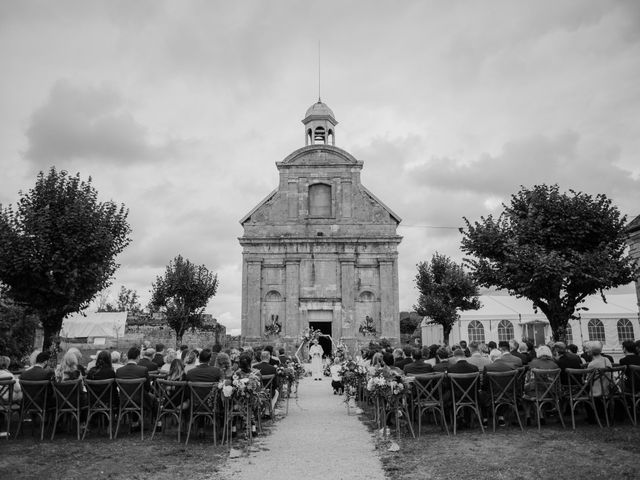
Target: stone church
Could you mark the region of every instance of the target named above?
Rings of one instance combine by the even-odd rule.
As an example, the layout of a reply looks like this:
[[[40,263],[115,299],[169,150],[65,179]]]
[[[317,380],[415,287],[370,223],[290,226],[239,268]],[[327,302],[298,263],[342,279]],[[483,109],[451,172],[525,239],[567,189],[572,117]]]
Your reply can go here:
[[[299,343],[302,332],[310,326],[350,346],[367,342],[371,337],[365,337],[358,331],[366,318],[375,327],[378,337],[384,337],[396,344],[399,340],[398,246],[401,240],[396,231],[401,219],[362,184],[359,177],[364,163],[335,145],[337,121],[331,109],[319,100],[308,109],[303,120],[305,145],[276,164],[279,172],[279,185],[240,221],[245,232],[239,240],[243,248],[241,333],[243,342],[250,344],[265,342],[293,345]],[[325,351],[332,349],[330,339],[323,338]]]

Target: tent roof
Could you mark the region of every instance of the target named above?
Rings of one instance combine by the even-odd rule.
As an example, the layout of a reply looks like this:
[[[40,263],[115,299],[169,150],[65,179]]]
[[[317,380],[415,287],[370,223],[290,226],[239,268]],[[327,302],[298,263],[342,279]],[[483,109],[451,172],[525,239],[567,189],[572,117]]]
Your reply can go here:
[[[540,310],[536,313],[530,300],[523,298],[517,298],[509,295],[501,296],[484,295],[479,298],[483,306],[478,310],[472,310],[460,312],[461,320],[504,319],[512,319],[518,321],[547,320]],[[589,309],[578,311],[582,318],[592,318],[632,316],[638,317],[638,300],[635,294],[606,295],[607,303],[603,302],[599,294],[588,297],[581,306]]]
[[[67,337],[73,338],[90,337],[114,337],[124,335],[127,316],[127,312],[84,312],[84,315],[80,313],[71,314],[64,319],[61,331]]]

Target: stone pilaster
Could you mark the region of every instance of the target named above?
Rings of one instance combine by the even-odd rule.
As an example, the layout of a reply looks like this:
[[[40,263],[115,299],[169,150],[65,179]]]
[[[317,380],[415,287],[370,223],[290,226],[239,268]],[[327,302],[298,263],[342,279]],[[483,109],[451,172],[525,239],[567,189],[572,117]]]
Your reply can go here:
[[[284,336],[288,337],[297,338],[301,333],[302,328],[300,320],[299,302],[300,280],[300,259],[287,259],[285,262],[286,301],[285,306]]]
[[[355,259],[340,259],[341,277],[340,276],[341,286],[342,319],[341,332],[336,331],[336,336],[340,336],[346,338],[354,336],[356,331],[355,312],[356,282],[355,273]]]
[[[248,339],[257,339],[262,337],[262,313],[261,311],[262,297],[261,285],[262,281],[262,260],[247,260],[247,292],[246,323],[243,327],[243,334]]]
[[[396,303],[397,291],[394,287],[393,260],[379,259],[380,290],[381,324],[381,336],[391,339],[397,340],[399,337],[399,327],[397,318],[399,314],[395,307]]]

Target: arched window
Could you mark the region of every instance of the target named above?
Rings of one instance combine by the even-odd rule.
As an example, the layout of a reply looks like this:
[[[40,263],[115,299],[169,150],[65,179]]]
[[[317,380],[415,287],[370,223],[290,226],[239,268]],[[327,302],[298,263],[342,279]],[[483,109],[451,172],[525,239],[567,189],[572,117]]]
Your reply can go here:
[[[323,126],[319,126],[315,128],[314,135],[314,143],[318,142],[322,143],[326,143],[326,131]]]
[[[634,340],[635,338],[634,333],[633,326],[629,319],[623,318],[617,321],[617,325],[618,339],[620,343],[621,343],[627,340]]]
[[[281,301],[281,297],[280,293],[274,290],[272,290],[267,293],[265,297],[265,301],[270,302],[276,302]]]
[[[373,293],[369,291],[364,291],[360,293],[359,297],[359,301],[364,302],[372,302],[376,299]]]
[[[590,341],[600,341],[605,344],[605,333],[604,326],[601,320],[597,319],[591,319],[588,323],[588,335]]]
[[[468,328],[468,332],[469,342],[475,341],[481,343],[485,343],[485,338],[484,327],[482,323],[476,320],[474,320],[469,323]]]
[[[313,217],[331,217],[331,186],[326,184],[318,183],[309,186],[309,215]]]
[[[573,343],[572,328],[570,324],[568,322],[566,329],[565,336],[566,342],[564,342],[568,345]]]
[[[510,321],[506,320],[501,320],[498,325],[498,341],[509,341],[514,339],[514,329],[513,325]]]

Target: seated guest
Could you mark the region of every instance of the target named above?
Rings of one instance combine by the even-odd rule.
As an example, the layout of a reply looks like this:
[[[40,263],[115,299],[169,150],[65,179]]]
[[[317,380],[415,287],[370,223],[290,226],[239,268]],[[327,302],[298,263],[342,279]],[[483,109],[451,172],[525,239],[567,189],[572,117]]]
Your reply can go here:
[[[67,352],[64,356],[62,362],[57,366],[55,373],[55,381],[58,382],[77,380],[78,378],[82,378],[82,374],[78,368],[77,357],[73,352]]]
[[[156,400],[150,392],[151,386],[148,367],[138,364],[140,357],[140,349],[134,345],[127,351],[127,363],[121,367],[115,372],[116,376],[116,380],[121,379],[138,379],[142,378],[146,379],[144,386],[144,399],[145,409],[149,408],[154,416],[157,405]],[[132,430],[142,427],[138,422],[131,425]]]
[[[272,345],[268,345],[264,347],[264,350],[269,352],[270,356],[270,358],[269,363],[273,366],[279,365],[280,364],[280,360],[274,354],[273,347]]]
[[[339,363],[334,363],[330,366],[331,384],[333,391],[333,395],[342,395],[343,389],[342,376],[340,372],[343,364]]]
[[[552,351],[545,345],[541,345],[536,351],[536,357],[532,360],[529,363],[530,368],[545,369],[555,369],[559,368],[557,362],[553,358]]]
[[[76,356],[77,362],[77,367],[83,377],[87,376],[86,375],[86,369],[82,363],[83,361],[83,355],[81,351],[76,347],[70,347],[67,351],[68,353],[72,353]]]
[[[219,352],[216,357],[215,366],[220,369],[224,378],[231,378],[233,373],[231,361],[229,355],[223,352]]]
[[[510,351],[510,345],[508,341],[500,341],[498,345],[501,354],[499,358],[500,361],[511,364],[516,368],[521,367],[523,363],[520,357],[513,355]],[[497,361],[498,359],[494,360]]]
[[[436,355],[436,360],[437,362],[435,366],[433,366],[433,372],[446,372],[449,365],[450,349],[446,346],[438,348]]]
[[[198,365],[198,360],[199,354],[196,349],[192,349],[187,351],[183,351],[183,355],[182,360],[185,367],[185,371],[187,372],[194,368]]]
[[[416,348],[411,351],[412,362],[405,365],[403,370],[406,375],[415,375],[427,373],[432,373],[434,370],[433,366],[423,360],[423,355],[421,349]]]
[[[96,359],[95,366],[90,369],[87,373],[87,378],[90,380],[104,380],[112,378],[115,378],[115,372],[112,366],[111,358],[111,354],[106,351],[101,351],[98,355]]]
[[[446,371],[449,373],[473,373],[479,371],[478,367],[468,362],[464,354],[464,350],[458,348],[452,353],[456,360],[452,363],[450,361]]]
[[[203,349],[199,355],[199,364],[189,370],[184,369],[187,371],[187,380],[194,382],[218,382],[222,377],[222,371],[217,367],[209,365],[209,363],[211,356],[211,351],[208,349]]]
[[[218,354],[222,351],[222,347],[218,344],[213,344],[210,349],[212,353],[211,358],[209,364],[213,366],[217,365],[216,364],[216,358]]]
[[[16,380],[13,389],[13,402],[18,402],[22,399],[22,394],[19,382],[15,378],[13,374],[9,370],[10,362],[10,358],[6,356],[0,356],[0,380]],[[3,400],[8,401],[8,392],[5,392],[5,395],[3,396]]]
[[[488,342],[487,346],[489,350],[489,357],[492,362],[501,357],[502,356],[502,352],[497,348],[497,344],[493,341],[489,341],[491,342]]]
[[[95,366],[97,357],[101,350],[97,350],[95,354],[90,356],[91,361],[87,364],[86,370],[88,371],[89,370]]]
[[[471,356],[471,352],[467,345],[467,343],[465,340],[461,340],[460,342],[460,346],[464,352],[465,353],[465,357],[469,358]]]
[[[590,343],[589,341],[585,341],[584,343],[583,341],[583,351],[581,355],[580,356],[586,364],[590,363],[592,359]]]
[[[116,371],[124,365],[121,362],[121,353],[115,350],[110,353],[111,358],[111,362],[112,368]]]
[[[24,371],[20,376],[20,380],[38,381],[47,380],[52,381],[55,377],[55,372],[47,366],[52,355],[47,350],[36,355],[35,362],[31,368]],[[47,405],[54,406],[55,404],[52,387],[49,387],[47,391]],[[38,396],[33,399],[37,403],[41,403],[43,399]]]
[[[612,362],[602,354],[602,343],[598,341],[592,341],[590,344],[590,351],[592,358],[588,365],[588,368],[609,368],[612,366]],[[602,381],[595,381],[592,388],[592,393],[593,397],[601,397],[604,391],[608,390],[609,383],[609,379],[606,375],[602,377]]]
[[[553,358],[552,353],[548,346],[542,344],[536,351],[536,357],[529,361],[529,367],[532,369],[559,369],[558,365]],[[530,371],[527,380],[524,386],[524,392],[525,396],[532,398],[536,396],[536,387],[535,378]],[[527,400],[523,402],[526,424],[531,425],[531,412],[532,400]],[[545,385],[537,385],[539,394],[543,394],[546,389]],[[541,418],[541,423],[545,423],[544,418]]]
[[[279,353],[278,358],[279,359],[281,364],[285,365],[293,360],[288,356],[284,347],[280,347],[279,349]]]
[[[394,358],[392,352],[385,351],[381,353],[384,366],[389,369],[390,372],[395,374],[399,376],[403,375],[403,370],[400,369],[394,366]]]
[[[164,344],[160,343],[159,342],[156,346],[155,350],[155,354],[151,359],[151,360],[157,367],[157,369],[161,369],[165,362],[164,356],[165,356],[164,350],[165,348]]]
[[[480,344],[476,341],[472,341],[469,345],[469,349],[471,353],[471,357],[467,358],[467,362],[477,367],[479,371],[483,371],[485,366],[492,363],[488,356],[483,356],[480,351]]]
[[[624,356],[620,359],[619,364],[624,366],[629,365],[640,365],[640,355],[636,354],[635,344],[633,340],[627,340],[622,343],[622,345]]]
[[[404,354],[401,348],[397,348],[393,349],[392,353],[394,364],[395,366],[396,362],[397,362],[404,359]]]
[[[529,362],[531,358],[528,352],[528,347],[526,343],[523,342],[519,344],[518,351],[520,354],[520,358],[522,359],[523,365],[528,365]]]
[[[183,381],[187,380],[187,376],[185,372],[184,365],[180,359],[174,358],[169,366],[169,370],[167,375],[166,380],[175,381]]]
[[[164,358],[164,362],[162,366],[158,371],[168,373],[171,367],[173,360],[177,359],[178,354],[175,349],[171,348],[166,349],[166,354]]]
[[[568,379],[566,371],[567,368],[576,369],[581,368],[582,364],[581,358],[577,355],[569,351],[568,350],[564,342],[556,342],[554,345],[554,349],[556,356],[555,360],[561,370],[560,378],[561,384],[566,385],[568,384]]]
[[[263,350],[261,353],[261,361],[255,364],[254,368],[259,371],[261,375],[275,375],[277,372],[276,368],[270,363],[271,357],[271,353],[267,350]]]
[[[406,345],[401,349],[402,354],[396,358],[393,365],[402,370],[404,369],[404,366],[414,361],[412,357],[413,349],[410,345]]]
[[[144,356],[138,361],[138,365],[146,367],[150,371],[158,371],[158,365],[152,361],[155,355],[155,349],[151,348],[147,348],[144,352]]]
[[[433,344],[429,346],[422,347],[422,357],[425,362],[431,364],[429,365],[435,366],[438,361],[437,354],[436,356],[437,350],[440,348],[438,344]],[[409,357],[413,356],[412,355],[412,350],[410,354],[409,352]],[[420,348],[419,346],[415,348]]]
[[[522,365],[525,365],[528,360],[527,355],[523,353],[521,353],[519,349],[520,345],[515,339],[511,339],[509,342],[509,352],[514,356],[520,358]]]

